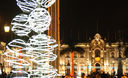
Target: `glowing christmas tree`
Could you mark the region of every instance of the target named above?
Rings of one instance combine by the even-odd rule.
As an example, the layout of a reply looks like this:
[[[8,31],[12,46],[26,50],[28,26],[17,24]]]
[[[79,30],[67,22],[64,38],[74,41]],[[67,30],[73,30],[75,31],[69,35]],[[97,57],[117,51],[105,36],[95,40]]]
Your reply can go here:
[[[12,71],[15,75],[11,76],[14,78],[50,78],[54,78],[57,74],[58,76],[57,71],[53,66],[49,65],[50,60],[51,61],[54,61],[57,57],[54,53],[53,55],[54,48],[57,47],[56,40],[53,39],[49,36],[44,33],[47,29],[48,31],[51,21],[51,17],[47,9],[49,7],[56,1],[54,0],[17,0],[17,4],[21,9],[24,13],[22,14],[17,15],[12,21],[12,31],[18,35],[19,36],[26,36],[30,38],[29,39],[28,43],[21,39],[16,39],[10,42],[7,46],[8,51],[5,52],[5,55],[11,59],[9,59],[4,60],[7,62],[12,66]],[[29,37],[29,32],[36,32],[36,35]],[[32,67],[30,62],[31,62],[36,66]],[[27,58],[28,60],[25,59]],[[26,70],[27,68],[27,72]],[[28,75],[25,75],[26,74]]]

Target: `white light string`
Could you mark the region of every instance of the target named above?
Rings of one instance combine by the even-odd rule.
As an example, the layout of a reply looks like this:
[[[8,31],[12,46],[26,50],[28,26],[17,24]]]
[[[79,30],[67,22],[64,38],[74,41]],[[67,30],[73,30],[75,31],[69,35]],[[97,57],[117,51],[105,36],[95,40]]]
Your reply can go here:
[[[11,23],[13,27],[12,26],[12,31],[18,35],[19,36],[28,36],[28,35],[31,31],[31,30],[28,23],[27,24],[28,16],[27,14],[21,14],[17,15],[14,19],[13,17],[12,23]]]
[[[27,74],[29,73],[22,69],[25,68],[29,68],[30,64],[27,60],[23,59],[23,56],[24,57],[28,57],[28,55],[27,54],[22,52],[23,51],[25,51],[25,46],[26,46],[24,41],[20,39],[16,39],[14,40],[7,45],[9,46],[6,46],[7,51],[3,54],[6,55],[8,58],[9,56],[9,60],[7,57],[5,60],[5,62],[9,62],[10,64],[11,66],[12,64],[12,70],[13,74],[21,73],[23,74]],[[19,77],[13,76],[12,74],[12,78],[21,78],[21,76]],[[25,77],[23,78],[29,78],[27,77],[29,76]],[[19,56],[22,57],[22,58],[19,58]],[[20,53],[21,50],[22,53]],[[22,49],[19,49],[20,48]],[[16,70],[13,70],[14,69]]]
[[[49,65],[50,60],[51,61],[54,61],[57,57],[57,55],[55,54],[53,54],[54,48],[56,48],[57,47],[56,40],[55,40],[43,33],[47,30],[48,30],[51,22],[51,17],[49,13],[49,12],[45,9],[51,6],[55,1],[56,0],[15,0],[17,1],[17,5],[20,7],[23,12],[28,13],[26,14],[20,14],[15,17],[12,21],[12,31],[18,35],[19,36],[28,36],[29,33],[33,31],[32,30],[38,34],[36,35],[32,35],[34,36],[30,37],[29,42],[25,43],[24,41],[20,39],[16,39],[10,42],[7,46],[8,52],[7,50],[4,54],[8,57],[13,58],[11,59],[6,59],[6,62],[8,62],[13,66],[11,67],[15,68],[14,71],[12,68],[12,72],[14,73],[18,73],[20,72],[28,74],[28,76],[24,77],[18,76],[12,77],[15,78],[35,78],[35,76],[39,76],[36,78],[53,78],[58,75],[57,72],[57,71],[53,66]],[[26,57],[34,64],[36,64],[36,68],[30,67],[30,62],[24,58],[26,58]],[[26,67],[30,73],[29,73],[24,70],[20,70]],[[17,50],[11,49],[14,48]],[[21,48],[20,49],[16,49],[17,48]],[[23,58],[19,58],[19,56],[21,57]],[[21,71],[18,71],[19,70]]]
[[[49,27],[51,22],[51,17],[48,11],[44,8],[36,8],[36,9],[32,11],[29,15],[28,21],[30,25],[32,30],[36,32],[43,32],[47,30],[48,30]]]
[[[25,12],[29,13],[38,7],[47,8],[54,4],[56,0],[15,0],[17,1],[17,5],[20,7],[23,12]]]
[[[52,78],[56,76],[57,74],[57,70],[55,69],[46,62],[53,61],[58,57],[54,54],[53,55],[54,48],[57,47],[57,44],[55,44],[56,41],[49,36],[48,36],[45,34],[39,34],[37,35],[32,36],[29,40],[30,40],[29,47],[27,47],[28,51],[27,53],[30,54],[32,59],[30,59],[31,61],[39,65],[35,68],[37,69],[33,69],[31,75],[38,75],[39,77],[40,78],[49,78],[53,77]],[[41,75],[40,73],[41,71]]]

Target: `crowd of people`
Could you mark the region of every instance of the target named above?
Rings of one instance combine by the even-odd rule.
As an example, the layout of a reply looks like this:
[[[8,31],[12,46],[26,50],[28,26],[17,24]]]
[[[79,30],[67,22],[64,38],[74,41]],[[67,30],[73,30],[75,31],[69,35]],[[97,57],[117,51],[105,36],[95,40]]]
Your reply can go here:
[[[114,71],[114,73],[110,75],[111,74],[103,72],[99,72],[95,71],[97,72],[92,72],[92,73],[86,76],[85,75],[84,73],[81,74],[81,78],[119,78],[115,73]],[[77,78],[77,76],[71,77],[73,76],[64,76],[61,78]],[[128,78],[128,75],[124,74],[126,75],[122,75],[121,78]]]
[[[92,73],[86,76],[85,75],[84,73],[81,74],[81,78],[118,78],[116,74],[115,75],[115,71],[111,76],[109,73],[101,72],[92,72]],[[0,75],[0,78],[11,78],[12,74],[12,72],[11,72],[8,74],[7,74],[4,72],[3,71]],[[78,75],[74,74],[74,77],[67,75],[69,76],[63,76],[60,78],[77,78],[77,76]],[[121,78],[128,78],[128,75],[124,74],[126,75],[122,75]]]
[[[11,72],[8,74],[7,74],[4,72],[3,71],[0,75],[0,78],[11,78],[12,72]]]

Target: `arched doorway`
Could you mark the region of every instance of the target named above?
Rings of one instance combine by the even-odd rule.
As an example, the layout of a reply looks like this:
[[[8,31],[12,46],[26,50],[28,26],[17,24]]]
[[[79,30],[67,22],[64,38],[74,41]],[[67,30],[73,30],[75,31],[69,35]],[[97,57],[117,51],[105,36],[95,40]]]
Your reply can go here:
[[[95,64],[96,70],[96,71],[100,70],[100,64],[98,63]]]

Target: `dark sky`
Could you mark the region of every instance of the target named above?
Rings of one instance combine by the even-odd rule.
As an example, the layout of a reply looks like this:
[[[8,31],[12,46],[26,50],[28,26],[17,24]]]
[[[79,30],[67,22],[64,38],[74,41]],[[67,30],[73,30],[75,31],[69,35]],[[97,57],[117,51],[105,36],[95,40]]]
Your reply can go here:
[[[93,37],[97,32],[100,33],[103,39],[106,38],[108,42],[109,41],[116,41],[119,39],[119,35],[123,41],[128,41],[128,1],[118,0],[92,0],[60,0],[60,15],[61,33],[61,38],[62,42],[72,41],[85,42],[89,41],[89,36],[92,40],[93,38]],[[14,16],[22,12],[16,4],[16,0],[1,0],[0,5],[0,24],[1,28],[0,29],[0,35],[1,37],[4,33],[3,32],[3,27],[6,22],[8,22],[10,23]],[[4,34],[7,36],[8,36],[8,34]],[[3,38],[2,36],[1,39]]]
[[[96,1],[88,0],[61,0],[61,2],[60,6],[64,8],[61,8],[61,33],[62,33],[61,37],[65,43],[66,40],[73,40],[81,42],[85,42],[88,41],[89,37],[92,39],[93,37],[97,32],[100,33],[103,39],[106,38],[107,38],[107,41],[111,41],[113,42],[118,40],[120,35],[123,41],[128,41],[128,1],[119,0],[121,1],[115,0],[94,0]],[[68,36],[69,35],[71,36]]]

